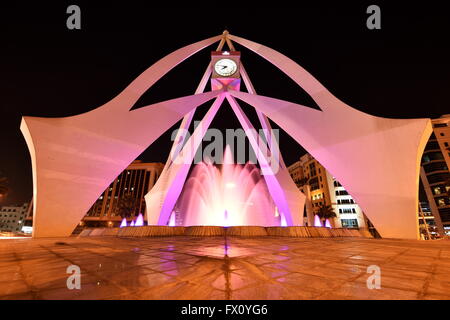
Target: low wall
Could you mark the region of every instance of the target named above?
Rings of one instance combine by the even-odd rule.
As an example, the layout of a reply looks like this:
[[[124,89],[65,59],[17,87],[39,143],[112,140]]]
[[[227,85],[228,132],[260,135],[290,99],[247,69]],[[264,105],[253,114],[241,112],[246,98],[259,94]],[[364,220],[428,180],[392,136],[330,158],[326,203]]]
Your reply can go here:
[[[106,228],[84,229],[78,237],[112,236],[119,237],[152,237],[185,236],[204,237],[217,236],[246,237],[264,237],[271,236],[301,238],[321,238],[344,237],[359,237],[372,238],[372,235],[365,229],[330,228],[320,227],[307,227],[303,226],[281,227],[242,226],[229,227],[215,226],[199,226],[181,227],[159,226],[144,226],[140,227]]]

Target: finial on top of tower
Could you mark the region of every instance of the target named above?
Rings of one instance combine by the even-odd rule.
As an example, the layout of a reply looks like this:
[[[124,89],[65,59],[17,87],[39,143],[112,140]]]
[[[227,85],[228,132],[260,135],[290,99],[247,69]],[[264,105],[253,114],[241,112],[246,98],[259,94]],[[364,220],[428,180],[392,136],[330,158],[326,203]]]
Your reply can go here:
[[[223,32],[223,35],[228,35],[229,34],[228,30],[225,29]]]

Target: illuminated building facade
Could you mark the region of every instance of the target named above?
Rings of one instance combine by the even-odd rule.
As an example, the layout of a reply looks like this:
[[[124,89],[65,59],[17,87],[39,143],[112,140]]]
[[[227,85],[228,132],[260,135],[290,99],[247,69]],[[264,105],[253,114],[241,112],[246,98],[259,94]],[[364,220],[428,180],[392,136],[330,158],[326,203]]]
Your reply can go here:
[[[25,220],[29,213],[29,203],[25,203],[21,206],[3,206],[0,210],[0,231],[6,231],[15,232],[22,231],[22,228],[25,224]]]
[[[119,205],[125,195],[129,194],[131,199],[127,201],[132,205],[131,209],[132,213],[128,220],[130,220],[142,213],[147,221],[147,217],[146,206],[144,196],[149,192],[156,182],[165,166],[161,163],[144,163],[140,161],[134,161],[110,184],[96,201],[82,220],[81,225],[96,227],[101,226],[111,227],[119,225],[121,220]]]
[[[420,176],[424,188],[431,212],[434,217],[437,228],[438,228],[442,234],[444,229],[447,234],[450,234],[450,199],[449,195],[450,189],[450,174],[449,170],[450,166],[450,115],[445,115],[440,118],[432,120],[433,132],[425,148],[421,163],[421,172]]]
[[[337,217],[331,222],[333,227],[356,228],[367,228],[367,222],[361,209],[352,197],[338,181],[315,159],[310,154],[306,154],[298,161],[289,167],[289,171],[292,177],[301,190],[307,197],[306,208],[308,225],[313,225],[313,221],[311,218],[321,206],[331,205]]]

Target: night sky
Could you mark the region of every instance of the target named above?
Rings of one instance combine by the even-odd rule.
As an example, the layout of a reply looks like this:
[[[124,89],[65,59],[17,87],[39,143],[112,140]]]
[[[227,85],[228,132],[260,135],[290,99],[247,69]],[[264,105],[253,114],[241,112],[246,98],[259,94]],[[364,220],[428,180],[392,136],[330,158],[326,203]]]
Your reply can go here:
[[[172,6],[168,8],[154,7],[149,0],[146,6],[125,2],[94,7],[77,1],[60,3],[55,5],[25,4],[0,8],[0,172],[10,180],[11,193],[1,205],[29,201],[32,193],[31,163],[28,150],[19,128],[21,116],[60,117],[73,115],[91,110],[109,101],[154,62],[182,46],[219,34],[225,29],[236,35],[264,44],[286,55],[304,67],[337,97],[354,108],[378,116],[397,118],[437,117],[450,112],[448,97],[450,86],[450,26],[445,8],[435,4],[415,6],[412,1],[399,7],[380,3],[382,15],[382,30],[369,30],[366,26],[366,8],[370,3],[354,5],[331,5],[324,3],[315,6],[239,8],[238,1],[220,2],[220,6],[214,8],[209,1],[201,8]],[[258,93],[315,107],[313,100],[286,76],[260,57],[236,44],[236,49],[242,51],[242,60]],[[210,51],[216,49],[214,45],[186,61],[168,74],[142,97],[133,108],[138,108],[152,103],[193,93],[209,61]],[[141,155],[140,160],[165,162],[171,145],[170,130]],[[281,150],[288,166],[306,152],[292,139],[283,133],[280,138]],[[225,103],[211,126],[217,128],[240,128],[239,123]],[[81,6],[82,30],[67,30],[66,25],[66,9],[71,3]],[[245,110],[251,119],[255,119],[253,110],[247,106]],[[207,106],[200,107],[196,119],[206,112]]]

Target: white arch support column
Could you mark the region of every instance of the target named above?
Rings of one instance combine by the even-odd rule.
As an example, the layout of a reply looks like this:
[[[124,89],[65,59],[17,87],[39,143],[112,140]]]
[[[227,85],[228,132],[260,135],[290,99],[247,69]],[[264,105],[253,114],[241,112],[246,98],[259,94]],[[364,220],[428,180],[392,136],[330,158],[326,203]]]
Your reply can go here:
[[[305,201],[305,196],[300,192],[293,182],[289,174],[284,170],[280,170],[279,159],[275,158],[273,153],[269,152],[269,156],[261,150],[258,140],[257,134],[255,129],[235,99],[227,93],[227,99],[231,106],[245,132],[256,155],[259,163],[270,194],[279,210],[284,216],[288,226],[297,226],[302,224],[303,214],[298,214],[303,212]],[[274,162],[276,162],[276,168],[273,167]]]
[[[170,215],[182,189],[171,185],[175,180],[178,185],[183,185],[187,176],[187,171],[191,165],[194,155],[189,159],[190,155],[184,155],[182,160],[179,155],[185,144],[191,122],[195,113],[195,109],[184,116],[176,135],[170,151],[169,156],[158,180],[152,189],[145,195],[147,219],[149,224],[160,224],[165,225],[166,216]],[[195,94],[203,93],[212,72],[211,67],[211,63],[209,63],[196,89]],[[202,126],[209,127],[209,124],[205,126],[205,124],[210,122],[217,112],[211,109],[219,108],[221,104],[217,105],[218,98],[202,121]],[[226,40],[226,36],[227,32],[224,32],[216,49],[218,51],[222,50]],[[185,164],[186,160],[189,164],[189,167],[179,166],[180,162]],[[205,135],[203,131],[200,140]],[[200,133],[199,131],[196,133],[197,137]],[[173,165],[176,161],[178,165]],[[191,141],[191,147],[193,142]]]
[[[279,148],[278,142],[276,139],[272,139],[272,128],[268,119],[262,112],[255,108],[258,118],[266,138],[267,146],[271,156],[271,161],[278,161],[277,181],[285,192],[286,201],[293,217],[299,216],[299,220],[293,219],[297,221],[298,225],[302,225],[304,210],[304,206],[306,199],[306,197],[298,188],[291,177],[286,166],[282,155]],[[245,68],[241,63],[240,69],[241,75],[247,89],[250,94],[256,94],[256,91]]]
[[[203,40],[176,50],[158,61],[146,70],[126,87],[120,94],[102,106],[89,112],[71,117],[50,119],[34,117],[22,117],[21,130],[25,138],[31,155],[33,175],[33,237],[50,237],[69,236],[79,222],[102,192],[120,172],[124,169],[159,136],[194,108],[217,96],[219,92],[212,92],[161,102],[148,107],[129,111],[144,92],[169,71],[190,56],[202,49],[222,39],[222,35]]]
[[[98,109],[80,116],[51,119],[31,117],[24,117],[20,126],[30,151],[32,161],[34,205],[33,222],[33,237],[52,237],[69,236],[94,202],[114,179],[156,139],[184,116],[189,111],[215,97],[220,92],[209,92],[202,94],[175,99],[131,111],[123,111],[119,114],[111,112],[107,109]]]
[[[196,152],[205,134],[223,101],[225,97],[223,93],[218,96],[209,110],[188,140],[182,149],[171,164],[165,175],[160,177],[156,185],[145,196],[147,211],[149,225],[167,225],[171,213],[181,192]]]

